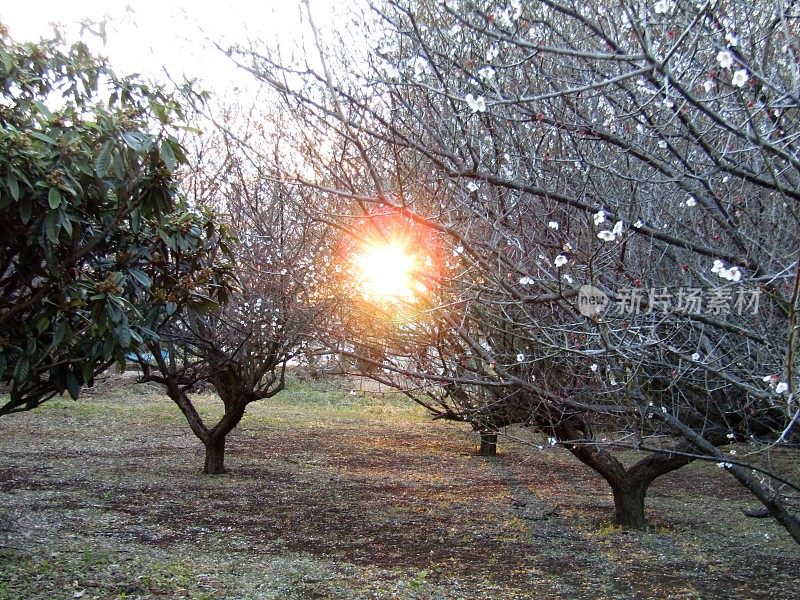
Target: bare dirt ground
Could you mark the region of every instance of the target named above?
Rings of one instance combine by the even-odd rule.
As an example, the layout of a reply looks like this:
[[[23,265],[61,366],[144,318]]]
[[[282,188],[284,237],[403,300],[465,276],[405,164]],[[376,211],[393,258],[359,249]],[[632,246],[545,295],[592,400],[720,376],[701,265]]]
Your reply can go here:
[[[77,402],[57,401],[35,412],[0,419],[0,598],[549,598],[788,598],[797,593],[800,551],[784,532],[770,521],[746,519],[739,509],[755,506],[728,475],[711,465],[694,465],[656,482],[647,501],[652,528],[630,533],[608,525],[613,501],[605,483],[563,451],[505,442],[497,459],[473,457],[475,442],[466,427],[429,422],[418,409],[388,395],[375,398],[319,383],[295,386],[273,401],[255,406],[229,440],[226,477],[201,476],[202,451],[177,409],[156,388],[132,385],[98,390]],[[202,401],[203,411],[215,411],[212,396]]]

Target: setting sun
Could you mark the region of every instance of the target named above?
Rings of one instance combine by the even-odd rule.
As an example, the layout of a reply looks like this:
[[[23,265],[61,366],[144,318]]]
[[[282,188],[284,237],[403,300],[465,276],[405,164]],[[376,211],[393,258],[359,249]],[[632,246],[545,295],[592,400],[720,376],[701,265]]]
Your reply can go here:
[[[413,302],[417,293],[426,291],[425,285],[415,280],[414,274],[417,269],[417,257],[401,244],[394,242],[389,242],[378,244],[371,244],[353,259],[359,287],[363,295],[368,299]]]
[[[394,211],[388,211],[364,216],[354,223],[352,229],[353,235],[342,239],[338,251],[342,259],[343,286],[360,299],[374,305],[400,307],[429,301],[439,285],[441,260],[439,243],[436,234],[405,216]]]

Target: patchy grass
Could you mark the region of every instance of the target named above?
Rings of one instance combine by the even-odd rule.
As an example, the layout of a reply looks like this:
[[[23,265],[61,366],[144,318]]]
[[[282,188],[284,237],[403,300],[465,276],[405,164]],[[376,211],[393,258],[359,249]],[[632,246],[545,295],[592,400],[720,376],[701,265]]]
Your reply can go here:
[[[126,385],[101,388],[77,402],[57,400],[34,412],[0,419],[0,598],[641,598],[774,597],[793,587],[800,562],[796,545],[773,523],[743,518],[740,509],[754,504],[727,475],[710,465],[693,465],[657,481],[647,501],[652,528],[634,533],[610,526],[611,496],[604,482],[560,449],[537,450],[504,439],[500,456],[490,460],[471,455],[476,441],[466,427],[430,422],[419,408],[394,395],[372,396],[352,389],[348,381],[292,383],[283,395],[253,406],[229,440],[227,463],[232,473],[221,477],[201,476],[202,450],[178,411],[156,387]],[[212,395],[197,398],[203,415],[219,414]]]

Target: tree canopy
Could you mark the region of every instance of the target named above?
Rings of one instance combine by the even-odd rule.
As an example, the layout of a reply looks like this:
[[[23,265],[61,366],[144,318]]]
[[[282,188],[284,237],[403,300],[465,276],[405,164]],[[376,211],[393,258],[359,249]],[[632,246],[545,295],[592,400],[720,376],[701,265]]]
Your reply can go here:
[[[175,170],[187,159],[175,133],[184,116],[182,106],[162,90],[132,77],[121,77],[82,43],[67,46],[59,39],[16,44],[0,26],[0,220],[0,381],[10,385],[10,398],[0,409],[1,414],[32,408],[64,391],[76,398],[82,385],[91,384],[95,375],[115,362],[125,366],[126,354],[158,334],[144,325],[144,311],[162,310],[173,314],[183,307],[202,308],[224,298],[230,282],[224,259],[226,233],[207,216],[189,208],[177,191]]]

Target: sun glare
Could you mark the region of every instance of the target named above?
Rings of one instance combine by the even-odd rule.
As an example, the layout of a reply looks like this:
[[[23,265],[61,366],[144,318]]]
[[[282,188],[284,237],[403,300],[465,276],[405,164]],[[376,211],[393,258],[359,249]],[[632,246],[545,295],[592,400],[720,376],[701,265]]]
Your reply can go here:
[[[353,235],[342,238],[338,251],[342,261],[343,284],[346,289],[369,304],[390,308],[404,315],[406,307],[413,311],[434,298],[441,278],[441,250],[436,234],[405,216],[394,211],[366,215],[353,224]]]
[[[426,291],[425,286],[414,279],[417,268],[417,257],[401,244],[391,242],[381,243],[371,244],[355,257],[354,264],[360,290],[365,297],[369,299],[387,301],[401,301],[414,302],[417,294]]]

